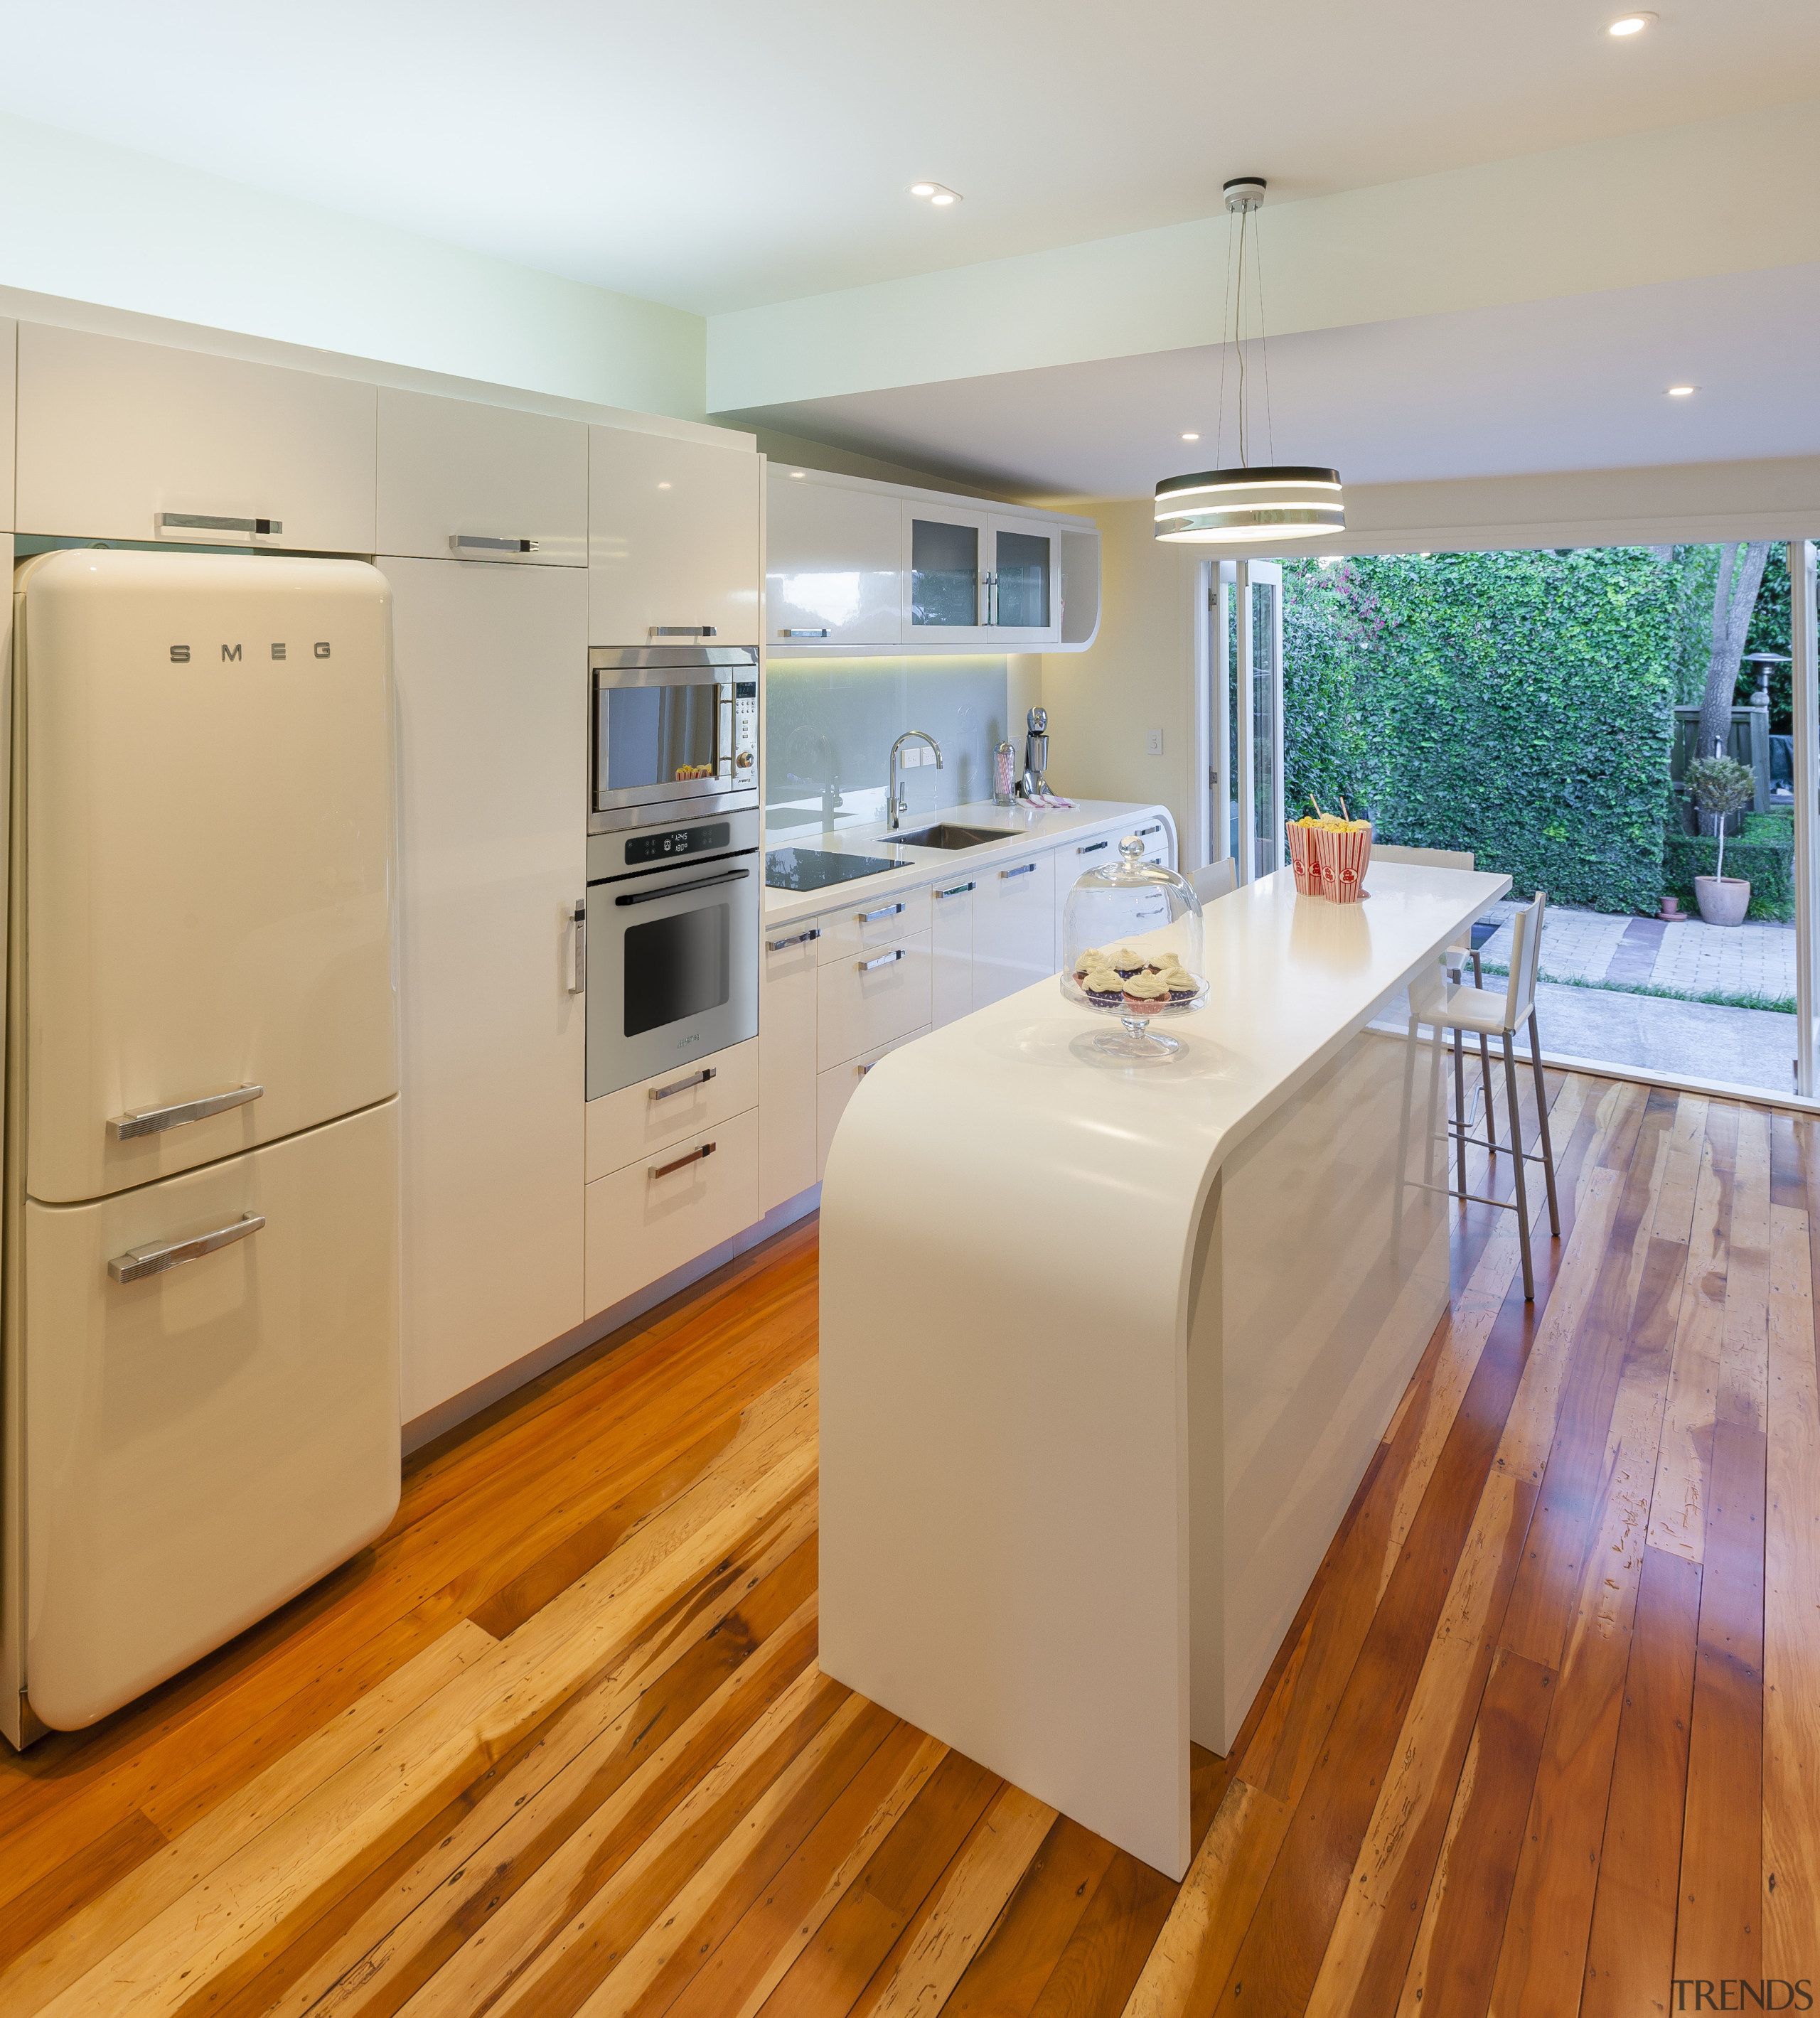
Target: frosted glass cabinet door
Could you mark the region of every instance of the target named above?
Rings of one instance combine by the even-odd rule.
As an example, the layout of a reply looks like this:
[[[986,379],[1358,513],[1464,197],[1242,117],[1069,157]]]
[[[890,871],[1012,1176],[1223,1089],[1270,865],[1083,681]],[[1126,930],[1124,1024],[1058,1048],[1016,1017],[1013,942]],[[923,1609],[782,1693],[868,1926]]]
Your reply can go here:
[[[375,551],[376,389],[353,381],[27,323],[19,331],[17,530],[141,541],[168,537],[196,543],[369,555]],[[229,522],[197,528],[159,523],[165,515]]]
[[[378,389],[378,553],[518,565],[587,565],[588,430],[582,423],[481,403],[382,387]]]
[[[986,578],[990,571],[991,532],[987,514],[906,500],[903,507],[902,560],[904,584],[903,642],[972,642],[990,639]]]
[[[400,863],[405,1419],[409,1419],[563,1333],[582,1318],[584,996],[569,992],[575,975],[574,903],[584,895],[587,747],[586,578],[578,569],[471,567],[453,561],[390,560],[401,730]]]
[[[763,567],[761,530],[762,458],[749,450],[597,426],[589,431],[589,638],[594,646],[635,646],[686,643],[693,634],[711,630],[717,645],[758,646],[759,608]]]
[[[1059,641],[1061,626],[1061,585],[1058,534],[1038,522],[996,518],[992,522],[992,591],[990,614],[997,633],[1015,632],[1019,646]]]
[[[773,651],[787,650],[793,641],[819,643],[899,643],[903,635],[901,552],[903,504],[899,497],[847,487],[774,467],[769,479],[766,528],[768,627]]]

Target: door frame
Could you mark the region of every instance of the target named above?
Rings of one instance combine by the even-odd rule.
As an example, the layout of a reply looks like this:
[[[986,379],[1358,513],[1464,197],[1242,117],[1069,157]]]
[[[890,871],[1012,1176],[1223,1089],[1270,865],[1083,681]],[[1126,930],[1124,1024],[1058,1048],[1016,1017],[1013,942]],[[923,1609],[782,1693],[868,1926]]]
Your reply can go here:
[[[1229,750],[1237,775],[1237,881],[1247,884],[1283,866],[1284,843],[1280,819],[1268,837],[1257,833],[1255,714],[1248,685],[1235,723],[1232,710],[1240,688],[1236,674],[1242,668],[1250,678],[1258,645],[1250,588],[1259,585],[1273,589],[1266,646],[1274,745],[1271,752],[1272,793],[1280,814],[1283,809],[1284,782],[1282,562],[1259,559],[1210,559],[1203,563],[1196,616],[1196,707],[1198,755],[1204,786],[1197,792],[1202,852],[1209,863],[1232,857],[1232,794],[1224,773]],[[1232,636],[1236,597],[1238,667],[1233,664]]]

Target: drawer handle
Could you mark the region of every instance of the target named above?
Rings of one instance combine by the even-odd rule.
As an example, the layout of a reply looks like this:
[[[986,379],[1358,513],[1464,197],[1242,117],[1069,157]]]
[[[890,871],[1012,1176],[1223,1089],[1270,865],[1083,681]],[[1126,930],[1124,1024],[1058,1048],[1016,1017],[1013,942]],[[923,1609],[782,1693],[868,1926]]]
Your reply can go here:
[[[870,1072],[879,1061],[874,1060],[860,1065],[856,1067],[856,1075],[863,1078]]]
[[[766,942],[768,951],[780,952],[791,948],[819,940],[822,935],[820,928],[816,928],[787,938]]]
[[[708,625],[653,625],[649,627],[649,635],[657,638],[711,638],[718,635],[717,626]]]
[[[267,1224],[264,1217],[248,1213],[235,1223],[183,1242],[145,1246],[109,1260],[107,1271],[114,1282],[126,1284],[161,1273],[223,1249],[258,1231]]]
[[[1037,865],[1033,861],[1015,868],[1000,870],[1000,879],[1006,879],[1033,873]]]
[[[1139,828],[1136,831],[1141,835],[1149,835],[1156,834],[1161,831],[1160,823],[1153,823],[1150,826]]]
[[[780,635],[785,638],[827,638],[829,635],[828,628],[794,627],[782,630]]]
[[[450,550],[458,554],[469,552],[534,553],[539,551],[539,542],[535,538],[513,538],[457,533],[450,537]]]
[[[156,530],[161,534],[168,530],[207,530],[241,533],[256,536],[281,535],[284,530],[283,521],[264,518],[247,518],[169,512],[159,512],[154,516]]]
[[[255,1084],[186,1103],[129,1113],[110,1119],[106,1124],[108,1136],[122,1141],[159,1133],[223,1112],[262,1098],[263,1086]]]
[[[1077,846],[1076,852],[1078,855],[1103,850],[1109,845],[1107,839],[1102,839],[1093,843]]]
[[[690,1163],[704,1160],[715,1152],[716,1143],[710,1141],[662,1166],[649,1167],[647,1175],[653,1179],[660,1179],[685,1167]]]
[[[936,898],[949,898],[972,891],[976,888],[973,882],[969,881],[944,888],[935,889],[933,893]]]
[[[718,1068],[704,1068],[697,1072],[663,1087],[649,1089],[649,1098],[653,1101],[662,1101],[682,1091],[707,1083],[717,1078]]]
[[[870,912],[856,914],[858,922],[863,925],[903,913],[905,907],[902,901]]]
[[[869,960],[862,960],[856,963],[858,971],[866,973],[903,960],[905,957],[904,949],[900,947]]]
[[[738,869],[679,884],[674,884],[645,892],[617,895],[615,905],[621,906],[642,905],[748,878],[752,872],[745,869]]]

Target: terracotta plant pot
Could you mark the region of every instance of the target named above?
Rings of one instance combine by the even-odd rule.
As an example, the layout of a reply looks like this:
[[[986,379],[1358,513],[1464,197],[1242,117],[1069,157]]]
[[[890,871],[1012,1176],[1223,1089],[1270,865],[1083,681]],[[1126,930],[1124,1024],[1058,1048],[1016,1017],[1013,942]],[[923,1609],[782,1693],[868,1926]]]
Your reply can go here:
[[[1749,901],[1751,888],[1749,880],[1697,875],[1694,880],[1699,910],[1702,920],[1710,925],[1736,926],[1743,923]]]

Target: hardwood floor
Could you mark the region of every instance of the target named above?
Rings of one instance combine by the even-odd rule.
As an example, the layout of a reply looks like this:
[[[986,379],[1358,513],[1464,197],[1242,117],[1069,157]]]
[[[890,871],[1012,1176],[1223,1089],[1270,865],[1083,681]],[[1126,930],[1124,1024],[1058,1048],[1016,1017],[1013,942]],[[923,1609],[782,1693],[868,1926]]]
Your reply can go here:
[[[1181,1887],[820,1673],[816,1664],[816,1235],[806,1226],[414,1459],[398,1521],[380,1544],[230,1647],[105,1724],[0,1763],[0,2014],[348,2014],[930,2018],[1190,2018],[1190,2014],[1626,2014],[1754,2003],[1763,1977],[1820,1979],[1820,1427],[1809,1195],[1820,1204],[1820,1126],[1753,1108],[1573,1076],[1550,1083],[1564,1239],[1538,1246],[1537,1304],[1523,1304],[1512,1217],[1472,1207],[1456,1234],[1456,1294],[1228,1760],[1195,1755],[1196,1862]],[[1712,1981],[1712,2004],[1670,1994],[1675,1977]]]

